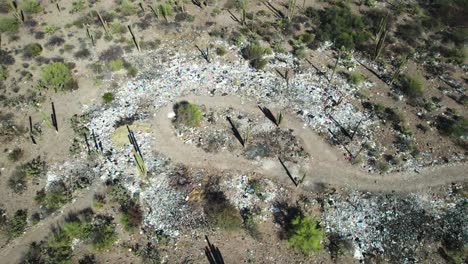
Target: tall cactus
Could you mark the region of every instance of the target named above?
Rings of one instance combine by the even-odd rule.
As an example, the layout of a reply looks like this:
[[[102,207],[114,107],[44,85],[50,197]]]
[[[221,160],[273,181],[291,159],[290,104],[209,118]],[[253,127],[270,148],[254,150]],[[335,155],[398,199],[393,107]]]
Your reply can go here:
[[[295,11],[296,7],[296,0],[288,0],[288,13],[287,17],[288,21],[291,21],[294,16]]]
[[[379,28],[378,32],[376,36],[377,41],[376,44],[373,57],[373,60],[375,60],[379,57],[384,46],[385,41],[387,36],[388,31],[387,27],[387,23],[388,13],[386,16],[382,18],[379,24]]]

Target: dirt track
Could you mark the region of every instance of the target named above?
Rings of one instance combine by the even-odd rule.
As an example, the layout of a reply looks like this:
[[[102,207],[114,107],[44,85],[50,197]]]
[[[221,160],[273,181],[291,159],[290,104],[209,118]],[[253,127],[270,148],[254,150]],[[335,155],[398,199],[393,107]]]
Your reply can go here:
[[[311,161],[306,169],[308,175],[301,187],[305,188],[314,189],[317,184],[329,184],[333,186],[341,186],[364,191],[389,192],[406,192],[415,191],[434,186],[443,185],[452,182],[466,181],[468,168],[467,164],[460,164],[420,169],[420,173],[411,172],[395,173],[384,175],[373,175],[367,174],[345,161],[341,153],[328,145],[310,129],[305,127],[301,121],[287,112],[281,126],[293,129],[297,137],[303,140],[305,150],[310,154]],[[166,115],[172,111],[172,103],[159,110],[152,122],[155,140],[153,147],[173,160],[194,167],[204,167],[209,166],[221,170],[230,170],[254,172],[285,181],[289,181],[282,167],[276,159],[267,159],[260,162],[247,160],[227,152],[222,152],[215,154],[207,153],[197,147],[185,144],[175,136],[171,121]],[[24,235],[12,241],[0,251],[0,258],[8,261],[4,263],[18,263],[31,242],[42,240],[49,232],[49,226],[62,221],[68,212],[81,210],[92,205],[92,200],[95,190],[99,187],[97,182],[87,191],[80,193],[74,202],[63,207],[59,214],[50,216],[34,226],[28,229]],[[184,99],[197,104],[203,104],[210,107],[229,107],[238,108],[248,112],[260,112],[255,102],[242,101],[240,98],[232,96],[215,97],[201,96],[190,96],[178,99],[178,101]],[[290,168],[293,174],[298,170],[292,164]]]
[[[329,184],[333,186],[341,186],[364,191],[392,192],[390,191],[405,192],[420,190],[428,187],[441,185],[452,182],[465,181],[467,177],[468,166],[464,164],[449,165],[422,169],[419,173],[414,172],[392,173],[386,175],[368,174],[349,164],[337,150],[330,146],[310,129],[305,127],[299,119],[287,113],[280,126],[294,130],[298,138],[302,139],[305,149],[310,155],[311,161],[306,169],[307,177],[303,184],[307,188],[312,188],[319,183]],[[166,115],[173,110],[171,103],[157,113],[153,122],[153,131],[155,139],[154,148],[176,161],[188,165],[198,167],[204,167],[208,166],[223,170],[254,171],[263,175],[271,176],[290,181],[277,159],[267,159],[263,161],[250,161],[227,152],[222,152],[214,154],[207,153],[197,147],[185,144],[175,136],[170,120]],[[188,96],[177,100],[187,100],[193,103],[205,105],[209,107],[232,107],[248,112],[260,112],[255,102],[248,102],[234,96],[220,96],[216,97],[202,96]],[[293,174],[297,168],[291,167]]]

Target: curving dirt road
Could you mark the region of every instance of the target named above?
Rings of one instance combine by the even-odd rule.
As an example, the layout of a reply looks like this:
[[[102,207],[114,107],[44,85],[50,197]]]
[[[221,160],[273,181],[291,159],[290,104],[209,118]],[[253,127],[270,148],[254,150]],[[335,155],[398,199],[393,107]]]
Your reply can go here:
[[[304,149],[310,154],[311,161],[305,169],[308,173],[302,187],[312,188],[319,183],[329,184],[333,186],[342,186],[364,191],[392,192],[390,191],[405,192],[418,190],[433,186],[437,186],[452,182],[467,181],[468,166],[464,163],[452,165],[431,167],[422,169],[419,173],[413,172],[391,173],[386,175],[368,174],[359,170],[343,159],[343,155],[337,150],[330,146],[297,118],[290,114],[285,114],[281,127],[293,129],[297,137],[302,140]],[[269,177],[273,176],[279,179],[289,180],[277,159],[266,159],[262,161],[252,161],[236,156],[229,152],[223,151],[214,154],[205,152],[196,146],[185,144],[175,136],[171,121],[167,116],[172,110],[172,104],[168,104],[157,113],[152,123],[154,127],[153,131],[155,139],[154,148],[166,155],[177,162],[196,167],[212,167],[221,170],[235,170],[247,172],[256,172]],[[219,96],[215,97],[205,96],[190,96],[176,100],[186,100],[193,103],[205,105],[209,107],[233,107],[251,113],[260,112],[255,102],[248,102],[234,96]],[[289,168],[293,174],[300,169],[291,164]]]
[[[442,185],[452,182],[466,181],[468,168],[465,163],[447,166],[441,166],[421,169],[419,174],[414,172],[394,173],[386,175],[372,175],[364,173],[344,160],[341,153],[328,145],[310,129],[305,127],[302,122],[291,114],[285,114],[281,127],[293,129],[297,137],[302,140],[304,149],[309,153],[311,160],[306,169],[308,175],[301,188],[314,189],[316,184],[322,183],[334,186],[342,186],[364,191],[391,192],[406,192],[419,190],[430,187]],[[175,135],[171,121],[166,115],[172,111],[172,103],[159,110],[152,122],[155,141],[153,147],[173,160],[194,167],[211,167],[221,170],[233,170],[247,172],[255,172],[268,177],[275,177],[280,180],[289,181],[282,167],[276,159],[265,159],[261,161],[251,161],[234,155],[228,152],[221,152],[214,154],[205,152],[201,149],[194,146],[185,144]],[[50,216],[34,226],[28,229],[24,235],[12,241],[0,250],[0,260],[8,260],[4,263],[18,263],[32,241],[41,241],[49,232],[49,226],[61,222],[69,212],[81,210],[92,205],[93,195],[99,186],[99,179],[88,189],[90,190],[79,193],[73,202],[64,206],[58,214]],[[177,100],[186,100],[198,104],[203,104],[210,107],[230,107],[242,109],[249,112],[260,112],[255,103],[244,101],[237,97],[231,96],[216,97],[200,96],[189,96]],[[298,168],[291,164],[289,168],[293,174],[297,173]]]

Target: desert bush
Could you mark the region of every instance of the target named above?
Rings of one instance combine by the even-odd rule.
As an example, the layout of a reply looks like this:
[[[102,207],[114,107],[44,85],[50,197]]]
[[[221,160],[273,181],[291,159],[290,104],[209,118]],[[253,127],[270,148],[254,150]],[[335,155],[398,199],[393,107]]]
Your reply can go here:
[[[319,251],[323,248],[321,243],[323,239],[325,234],[324,230],[320,226],[318,220],[311,216],[296,216],[292,222],[291,236],[288,240],[288,245],[293,248],[297,251],[307,255]]]
[[[417,98],[422,96],[423,94],[423,88],[424,83],[420,77],[405,75],[404,77],[403,75],[401,82],[401,86],[402,92],[406,94],[406,95],[414,98],[415,97]]]
[[[15,62],[15,60],[13,56],[11,55],[6,51],[2,49],[0,49],[0,64],[3,65],[13,65]]]
[[[128,16],[135,14],[138,12],[138,7],[134,4],[131,2],[127,0],[121,0],[119,4],[118,10],[123,14],[123,15]]]
[[[217,55],[222,56],[224,56],[226,53],[227,52],[225,48],[220,46],[221,47],[217,47],[216,50]]]
[[[138,69],[136,67],[132,66],[128,66],[127,69],[127,75],[131,77],[136,77],[138,72]]]
[[[265,48],[259,45],[254,43],[246,47],[242,50],[242,54],[244,58],[250,61],[251,66],[255,68],[256,69],[262,69],[266,66],[267,62],[268,61],[262,57],[267,54],[268,50]]]
[[[46,34],[51,35],[58,31],[59,29],[59,27],[54,25],[47,25],[46,27],[45,25],[44,32]]]
[[[23,157],[24,153],[24,152],[21,148],[17,147],[16,146],[8,155],[8,159],[11,161],[15,162],[19,160]]]
[[[67,203],[71,201],[72,197],[70,190],[66,186],[62,181],[58,181],[53,183],[48,187],[47,191],[43,189],[37,192],[35,198],[36,202],[42,206],[48,211],[54,211],[58,209]]]
[[[361,45],[369,38],[369,34],[365,30],[365,25],[361,16],[356,15],[352,13],[350,8],[346,5],[341,5],[337,6],[332,6],[327,8],[320,12],[320,25],[317,29],[316,36],[318,41],[334,41],[336,47],[340,47],[344,46],[346,49],[351,50]]]
[[[21,209],[16,211],[14,215],[10,221],[9,228],[9,232],[12,237],[17,237],[21,235],[24,231],[27,225],[27,210],[21,210]]]
[[[0,17],[0,33],[14,32],[18,31],[20,23],[19,22],[16,18],[6,17]]]
[[[95,194],[93,198],[93,208],[100,209],[103,207],[106,201],[105,200],[105,195],[101,194]]]
[[[57,36],[52,36],[52,38],[51,36],[46,44],[46,46],[50,46],[48,47],[55,46],[60,46],[64,44],[65,42],[66,41],[62,38]]]
[[[41,5],[39,1],[35,0],[26,0],[21,3],[20,8],[26,13],[34,14],[37,13],[44,11],[44,7]]]
[[[136,230],[141,224],[143,219],[143,213],[141,209],[139,204],[132,200],[125,204],[126,205],[121,206],[122,214],[121,218],[121,222],[124,227],[126,231],[132,232]]]
[[[463,143],[463,138],[465,138],[465,142],[468,135],[468,119],[463,117],[457,116],[450,117],[442,115],[438,115],[436,119],[436,126],[440,133],[446,136],[448,136],[457,141],[459,141],[459,143]]]
[[[175,104],[173,108],[176,115],[174,122],[177,126],[183,125],[186,126],[191,127],[195,127],[200,125],[202,120],[202,114],[201,110],[197,105],[189,103],[190,102],[185,101],[181,101],[181,102]]]
[[[111,71],[118,71],[123,69],[124,67],[124,63],[122,59],[115,59],[110,61],[108,66]]]
[[[407,24],[402,24],[398,26],[396,34],[398,36],[405,41],[410,45],[414,47],[417,46],[424,30],[420,22],[418,21],[414,21]]]
[[[57,62],[55,63],[49,64],[42,68],[42,78],[41,85],[42,87],[54,89],[56,91],[64,91],[73,89],[74,81],[71,72],[67,65],[61,62]]]
[[[45,176],[46,172],[46,165],[45,161],[41,160],[41,159],[40,155],[22,166],[21,169],[25,174],[28,178],[32,178],[35,179],[40,178]]]
[[[74,54],[74,57],[78,59],[83,59],[88,58],[91,54],[89,50],[85,48],[81,49]]]
[[[102,98],[104,102],[105,103],[109,103],[113,101],[114,99],[114,94],[111,92],[107,92],[103,94]]]
[[[244,227],[248,233],[250,235],[255,239],[259,239],[261,238],[261,234],[258,229],[258,227],[256,221],[256,215],[257,211],[246,208],[245,208],[240,211],[242,218]]]
[[[167,17],[172,16],[174,12],[172,5],[168,2],[167,2],[160,4],[158,7],[159,12],[167,21]]]
[[[8,71],[6,66],[0,64],[0,81],[6,80],[8,77]]]
[[[41,45],[37,43],[33,43],[25,46],[23,50],[23,56],[27,59],[33,58],[39,56],[41,53],[43,49]]]
[[[85,8],[86,10],[86,4],[84,0],[80,0],[76,1],[73,1],[72,3],[72,7],[70,11],[71,14],[76,13],[84,10]]]
[[[27,188],[26,181],[27,180],[26,175],[21,169],[21,167],[17,167],[12,173],[9,179],[8,180],[8,185],[14,192],[19,194],[23,193],[26,189]]]
[[[78,260],[78,264],[96,264],[98,263],[94,254],[89,254],[91,255],[86,255],[81,258]]]
[[[353,85],[359,85],[363,80],[364,82],[364,76],[360,73],[358,72],[354,72],[349,75],[349,79]]]
[[[216,200],[217,201],[208,202],[205,206],[205,213],[207,214],[208,220],[213,226],[229,231],[233,231],[237,230],[241,227],[242,223],[242,219],[240,215],[238,210],[231,204],[226,199]]]
[[[99,251],[109,248],[117,239],[117,235],[115,231],[115,225],[110,217],[101,215],[97,215],[93,221],[90,233],[90,240],[92,248]]]

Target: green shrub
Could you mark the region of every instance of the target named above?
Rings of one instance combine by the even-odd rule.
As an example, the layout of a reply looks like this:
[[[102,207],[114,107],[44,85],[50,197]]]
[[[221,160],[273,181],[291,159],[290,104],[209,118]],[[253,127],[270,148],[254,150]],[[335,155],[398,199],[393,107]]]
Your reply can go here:
[[[23,2],[22,3],[20,6],[22,10],[26,13],[31,13],[29,14],[38,13],[44,11],[44,7],[42,7],[39,1],[35,0],[27,0]]]
[[[20,23],[19,22],[16,18],[5,17],[1,17],[0,20],[0,33],[13,32],[14,32],[18,31]]]
[[[272,51],[268,49],[263,47],[258,44],[254,43],[255,44],[251,44],[242,50],[242,54],[244,58],[250,61],[251,66],[255,68],[256,69],[262,69],[266,66],[267,62],[268,61],[262,57],[267,54]]]
[[[67,203],[71,201],[72,197],[71,192],[67,188],[63,182],[59,181],[60,182],[55,182],[49,187],[47,191],[43,189],[37,192],[35,198],[36,202],[42,206],[49,211],[54,211],[58,209]]]
[[[143,219],[143,213],[140,207],[137,203],[132,200],[127,204],[123,206],[122,207],[122,213],[121,222],[124,227],[126,231],[132,232],[136,230],[141,224]]]
[[[22,170],[25,174],[27,177],[35,179],[41,178],[45,176],[46,172],[46,165],[45,161],[41,160],[40,155],[29,162],[22,166]]]
[[[6,67],[7,66],[4,66],[0,64],[0,81],[5,80],[7,79],[8,75],[8,71]]]
[[[364,80],[364,76],[360,73],[358,72],[354,72],[349,75],[349,80],[350,80],[352,84],[357,85],[358,85]]]
[[[113,101],[114,100],[114,96],[112,92],[107,92],[103,94],[102,98],[104,102],[105,103],[109,103]]]
[[[242,223],[242,219],[237,209],[227,201],[226,202],[216,203],[212,203],[207,211],[208,219],[212,225],[228,231],[233,231],[237,230],[241,227]]]
[[[29,44],[24,47],[23,52],[25,58],[32,58],[36,57],[40,55],[43,49],[41,45],[37,43],[31,43],[33,44]]]
[[[85,8],[86,10],[86,4],[84,0],[81,0],[77,1],[73,1],[72,4],[72,9],[71,7],[70,13],[76,13],[84,10]]]
[[[421,78],[414,76],[413,76],[406,75],[402,77],[401,88],[402,88],[402,92],[406,94],[408,96],[413,98],[416,97],[421,97],[423,94],[423,86],[424,84]]]
[[[27,225],[27,210],[17,210],[14,215],[10,222],[9,232],[12,237],[17,237],[21,235],[24,231]]]
[[[118,239],[117,235],[115,231],[115,226],[112,222],[112,219],[109,217],[98,215],[93,222],[90,233],[91,245],[93,249],[100,251],[108,248]]]
[[[58,26],[52,25],[47,25],[44,29],[44,33],[50,35],[54,34],[59,28]]]
[[[137,6],[130,2],[131,1],[125,0],[121,0],[123,1],[120,1],[119,9],[123,15],[128,16],[132,15],[138,12],[138,10]]]
[[[53,230],[52,235],[48,237],[45,243],[41,245],[42,250],[40,251],[47,252],[41,254],[44,259],[44,263],[59,263],[63,264],[67,263],[71,263],[71,259],[73,252],[71,245],[72,239],[63,229],[60,228]]]
[[[352,13],[350,8],[346,5],[342,5],[338,6],[334,5],[335,6],[328,7],[320,12],[320,25],[317,30],[317,40],[322,41],[334,41],[336,47],[340,47],[344,46],[346,49],[351,50],[365,42],[369,38],[369,34],[365,30],[365,25],[361,16],[356,15]]]
[[[124,63],[122,59],[114,59],[109,62],[109,67],[111,71],[118,71],[123,69],[124,67]]]
[[[291,231],[292,235],[288,238],[288,245],[293,248],[297,251],[307,255],[313,252],[318,252],[323,248],[321,242],[323,239],[325,234],[323,229],[319,226],[319,222],[311,216],[296,216],[292,222],[292,227]]]
[[[174,11],[171,5],[171,4],[166,2],[166,3],[161,4],[157,7],[162,16],[167,19],[167,17],[172,16]]]
[[[468,119],[463,117],[455,116],[453,118],[449,118],[445,116],[441,115],[437,117],[437,128],[441,133],[441,134],[452,137],[452,138],[457,140],[462,138],[463,137],[468,137]]]
[[[217,47],[216,49],[216,53],[220,56],[224,56],[226,53],[227,52],[225,48],[220,46],[221,47]]]
[[[71,90],[73,87],[74,81],[70,70],[67,65],[61,62],[51,63],[42,68],[42,77],[41,86],[46,88],[53,89],[56,91],[61,90],[59,91]]]
[[[202,120],[202,113],[199,107],[186,101],[182,101],[174,105],[174,111],[176,115],[175,122],[176,125],[182,125],[190,127],[196,127],[200,125]]]

